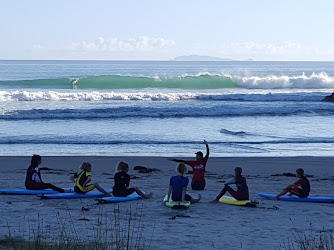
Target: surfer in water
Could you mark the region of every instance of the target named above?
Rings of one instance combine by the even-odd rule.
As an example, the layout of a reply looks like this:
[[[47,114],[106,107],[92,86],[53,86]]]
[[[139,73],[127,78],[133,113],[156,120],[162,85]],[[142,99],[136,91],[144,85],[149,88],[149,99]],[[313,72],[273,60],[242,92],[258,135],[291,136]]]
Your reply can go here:
[[[80,79],[77,78],[75,78],[71,80],[71,82],[74,86],[78,81]]]
[[[218,202],[221,197],[227,192],[231,194],[236,200],[248,200],[249,198],[249,193],[246,178],[242,176],[242,168],[240,167],[236,167],[235,170],[235,177],[232,179],[224,183],[225,186],[215,199],[211,202]],[[237,188],[237,191],[236,191],[230,187],[229,188],[229,184],[235,184]]]
[[[73,90],[74,89],[78,88],[77,87],[76,83],[79,81],[79,78],[75,78],[71,80]]]
[[[204,140],[204,144],[206,145],[206,153],[205,157],[203,157],[203,153],[200,151],[196,152],[196,160],[192,161],[188,161],[176,159],[168,159],[168,160],[186,164],[192,167],[193,171],[193,176],[191,184],[192,189],[195,190],[204,190],[206,183],[204,178],[206,165],[209,157],[209,148],[208,144],[206,140]]]
[[[304,198],[308,197],[308,196],[310,192],[310,185],[309,181],[304,175],[304,170],[301,168],[300,168],[296,170],[296,177],[299,178],[299,179],[292,184],[283,189],[281,193],[272,198],[275,200],[277,200],[282,196],[289,192],[289,195],[295,195],[299,197]]]

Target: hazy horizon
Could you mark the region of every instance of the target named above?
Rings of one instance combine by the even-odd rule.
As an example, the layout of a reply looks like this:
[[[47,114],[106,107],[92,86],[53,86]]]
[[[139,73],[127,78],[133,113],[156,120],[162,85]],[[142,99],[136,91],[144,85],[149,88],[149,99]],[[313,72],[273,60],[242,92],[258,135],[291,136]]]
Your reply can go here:
[[[69,2],[64,0],[53,2],[38,0],[20,2],[4,0],[0,12],[0,21],[4,24],[0,28],[0,54],[1,60],[113,60],[142,61],[169,61],[176,57],[194,54],[204,56],[224,58],[240,61],[251,59],[255,61],[334,61],[333,34],[330,32],[334,18],[331,12],[334,8],[334,2],[329,0],[318,2],[308,0],[301,2],[287,1],[271,2],[256,0],[250,2],[210,1],[210,5],[204,1],[178,1],[172,0],[167,2],[147,1],[131,1],[121,2],[102,0],[98,2],[75,0]]]

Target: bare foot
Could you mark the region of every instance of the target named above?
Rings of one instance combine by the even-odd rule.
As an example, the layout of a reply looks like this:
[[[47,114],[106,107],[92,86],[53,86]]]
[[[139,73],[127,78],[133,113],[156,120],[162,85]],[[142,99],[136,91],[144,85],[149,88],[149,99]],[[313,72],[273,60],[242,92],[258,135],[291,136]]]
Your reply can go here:
[[[148,199],[152,197],[153,193],[149,193],[145,195],[146,199]]]
[[[199,194],[197,199],[193,199],[192,197],[191,203],[196,203],[200,201],[202,197],[201,196],[200,194]]]

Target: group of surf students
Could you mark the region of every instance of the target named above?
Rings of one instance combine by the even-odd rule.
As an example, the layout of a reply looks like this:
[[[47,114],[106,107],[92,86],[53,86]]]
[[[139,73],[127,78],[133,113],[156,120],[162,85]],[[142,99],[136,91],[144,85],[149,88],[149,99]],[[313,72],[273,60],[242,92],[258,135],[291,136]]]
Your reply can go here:
[[[151,197],[152,193],[145,194],[136,187],[132,188],[129,188],[130,180],[130,175],[127,173],[129,169],[129,165],[122,161],[117,164],[116,169],[116,173],[114,177],[114,185],[113,189],[112,194],[108,192],[97,183],[91,183],[92,178],[91,173],[92,167],[90,163],[86,162],[82,163],[79,169],[80,172],[71,176],[70,180],[74,182],[74,192],[82,194],[86,193],[95,189],[101,192],[106,196],[110,197],[111,196],[122,197],[127,196],[135,192],[143,198],[147,199]],[[41,175],[40,170],[38,166],[42,163],[42,159],[40,155],[33,155],[31,159],[31,163],[27,170],[25,184],[26,188],[30,190],[41,190],[49,188],[55,191],[62,192],[60,193],[70,192],[70,190],[66,190],[49,183],[43,183]]]
[[[206,166],[209,156],[209,147],[207,141],[203,140],[206,147],[206,156],[201,151],[195,152],[196,159],[191,161],[178,159],[167,159],[179,163],[176,169],[178,175],[171,177],[169,182],[168,195],[168,200],[195,203],[200,201],[201,196],[199,193],[198,198],[194,198],[187,194],[186,190],[189,183],[189,179],[183,175],[188,172],[186,165],[189,165],[193,171],[191,186],[193,190],[204,190],[206,184],[205,179],[205,172]],[[116,173],[114,176],[114,185],[112,190],[112,194],[108,192],[97,183],[91,184],[91,171],[92,167],[90,163],[86,162],[81,164],[79,173],[69,177],[74,183],[74,192],[83,194],[96,189],[107,196],[111,196],[122,197],[127,196],[135,192],[144,199],[149,199],[153,193],[146,194],[136,187],[130,187],[129,165],[121,160],[116,167]],[[212,202],[218,202],[221,197],[228,193],[237,200],[249,200],[249,193],[246,178],[242,176],[242,167],[235,167],[234,178],[224,183],[224,187]],[[62,193],[70,191],[58,187],[52,184],[43,182],[40,171],[39,166],[42,162],[41,155],[33,155],[31,159],[31,163],[27,170],[25,185],[27,189],[34,190],[41,190],[49,188]],[[309,181],[304,175],[304,170],[299,167],[296,172],[297,181],[285,188],[272,199],[276,199],[288,193],[303,198],[308,197],[310,190],[310,185]],[[230,187],[229,184],[235,184],[236,190]]]

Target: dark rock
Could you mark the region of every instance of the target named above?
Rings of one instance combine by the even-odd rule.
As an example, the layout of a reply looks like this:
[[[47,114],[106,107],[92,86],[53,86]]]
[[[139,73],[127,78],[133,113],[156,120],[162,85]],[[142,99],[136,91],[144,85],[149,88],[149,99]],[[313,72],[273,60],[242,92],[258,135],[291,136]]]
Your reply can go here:
[[[292,177],[296,177],[296,174],[290,173],[285,173],[281,174],[275,174],[270,176],[281,176]],[[310,178],[308,177],[313,177],[313,175],[310,175],[304,174],[305,177]]]
[[[132,176],[131,175],[131,179],[140,179],[142,177]]]
[[[102,175],[110,175],[108,176],[113,175],[115,174],[112,173],[102,173]]]
[[[295,177],[296,175],[292,173],[285,173],[281,174],[275,174],[270,176],[282,176],[291,177]]]
[[[53,169],[46,167],[42,167],[38,169],[42,170],[53,170]]]
[[[139,173],[147,173],[156,172],[156,171],[160,172],[160,170],[158,169],[152,168],[148,168],[145,170],[140,170]]]
[[[322,101],[327,102],[333,102],[334,104],[334,92],[330,95],[329,95],[322,99]]]
[[[147,169],[143,169],[139,170],[139,173],[150,173],[154,171],[153,169],[145,168]]]
[[[134,170],[139,170],[139,173],[150,173],[156,171],[161,171],[158,169],[145,167],[143,166],[136,166],[135,165]]]
[[[142,166],[136,166],[132,169],[135,170],[146,170],[149,168]]]

